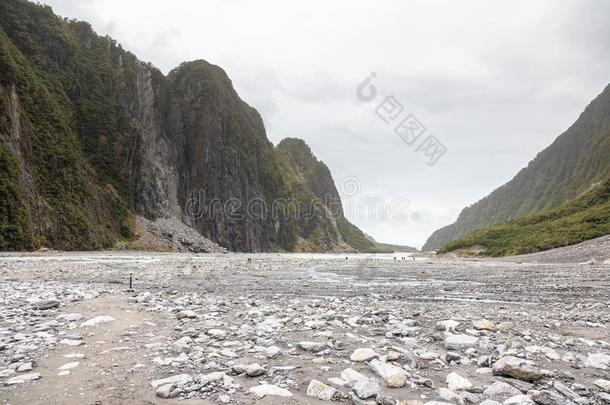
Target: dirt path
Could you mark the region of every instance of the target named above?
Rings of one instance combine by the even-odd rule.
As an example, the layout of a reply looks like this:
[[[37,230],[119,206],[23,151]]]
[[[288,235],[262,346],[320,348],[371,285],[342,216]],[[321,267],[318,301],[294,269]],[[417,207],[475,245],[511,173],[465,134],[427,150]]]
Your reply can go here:
[[[149,386],[151,377],[147,371],[149,360],[144,357],[143,343],[155,341],[156,336],[168,335],[174,320],[161,313],[149,313],[141,312],[127,302],[127,295],[114,295],[67,305],[62,309],[64,313],[79,313],[84,315],[83,321],[98,316],[111,316],[116,320],[90,327],[77,327],[66,332],[67,336],[82,335],[85,343],[79,346],[70,346],[59,344],[55,349],[39,360],[36,370],[45,376],[35,384],[27,384],[19,386],[6,395],[5,401],[16,405],[45,404],[79,405],[86,404],[150,404],[158,401]],[[79,362],[78,366],[69,370],[69,375],[59,376],[58,368],[72,362]],[[187,401],[186,403],[208,404],[206,401]],[[70,356],[75,354],[84,355],[85,359]],[[170,404],[175,401],[165,401]]]

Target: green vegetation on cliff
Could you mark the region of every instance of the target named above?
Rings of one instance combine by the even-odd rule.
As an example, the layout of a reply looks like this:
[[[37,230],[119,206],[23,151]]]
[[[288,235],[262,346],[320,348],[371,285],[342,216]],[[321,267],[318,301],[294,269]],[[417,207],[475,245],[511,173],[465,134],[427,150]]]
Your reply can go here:
[[[370,241],[362,231],[347,220],[344,215],[340,197],[328,167],[314,156],[309,147],[303,140],[296,138],[285,138],[277,145],[276,150],[281,154],[291,167],[291,184],[298,184],[301,191],[297,193],[302,206],[309,206],[313,201],[316,208],[327,211],[329,215],[328,223],[323,225],[328,229],[336,229],[333,233],[337,233],[333,239],[322,242],[324,243],[339,246],[343,242],[350,247],[362,252],[369,252],[374,251],[375,247],[374,243]],[[319,239],[314,245],[321,244]]]
[[[83,56],[83,47],[76,35],[76,30],[84,28],[83,24],[58,19],[48,7],[21,1],[4,1],[0,7],[0,86],[2,90],[2,117],[0,127],[3,167],[0,176],[6,179],[2,189],[2,199],[11,215],[3,215],[0,219],[1,238],[5,249],[29,249],[45,246],[67,249],[84,249],[110,247],[122,233],[128,233],[124,224],[127,214],[124,204],[114,192],[115,187],[120,185],[120,176],[113,176],[117,181],[106,185],[102,167],[96,167],[97,172],[88,160],[82,145],[87,145],[92,137],[102,138],[83,130],[95,119],[91,109],[79,110],[87,102],[106,114],[109,123],[112,111],[98,92],[88,93],[104,65]],[[107,83],[100,80],[98,89],[107,89]],[[86,75],[91,69],[95,69],[95,75]],[[111,49],[110,43],[106,40],[106,49]]]
[[[31,246],[30,235],[27,234],[27,220],[25,210],[21,203],[23,192],[21,184],[16,181],[20,176],[17,159],[11,153],[7,151],[4,145],[0,143],[0,196],[3,196],[0,200],[0,250],[15,249],[26,249]]]
[[[440,253],[463,249],[467,252],[482,249],[480,255],[499,256],[525,254],[574,244],[605,235],[610,233],[610,179],[604,183],[598,185],[578,198],[563,205],[559,208],[547,211],[473,231],[465,238],[451,242],[441,249]]]
[[[340,215],[338,223],[323,201],[315,199],[326,192],[338,197],[329,169],[316,159],[304,143],[300,144],[304,160],[275,148],[267,138],[262,120],[257,111],[240,99],[230,80],[221,68],[200,60],[185,62],[165,76],[153,66],[140,61],[110,38],[97,35],[88,23],[57,17],[50,7],[21,0],[0,1],[0,250],[36,249],[43,246],[68,250],[111,248],[120,239],[130,238],[134,214],[149,218],[172,217],[179,219],[222,246],[237,251],[291,251],[295,250],[328,251],[368,248],[361,232]],[[313,211],[307,216],[273,215],[274,202],[286,201],[281,209],[289,210],[293,199]],[[249,202],[265,201],[265,212],[254,215],[247,211]]]
[[[545,210],[556,208],[585,192],[594,184],[610,178],[610,85],[599,96],[588,105],[576,122],[555,140],[552,144],[542,151],[510,181],[497,189],[486,197],[472,205],[463,209],[455,223],[438,230],[431,235],[422,250],[438,249],[453,240],[466,237],[471,231]]]
[[[361,252],[378,253],[389,253],[400,250],[407,251],[417,251],[414,248],[385,244],[374,241],[348,220],[345,216],[338,191],[328,167],[314,156],[309,147],[303,140],[296,138],[285,138],[276,147],[277,151],[284,157],[292,168],[284,173],[290,173],[291,184],[299,184],[293,188],[302,190],[295,193],[303,203],[314,199],[326,205],[326,209],[330,212],[341,240],[351,247]]]

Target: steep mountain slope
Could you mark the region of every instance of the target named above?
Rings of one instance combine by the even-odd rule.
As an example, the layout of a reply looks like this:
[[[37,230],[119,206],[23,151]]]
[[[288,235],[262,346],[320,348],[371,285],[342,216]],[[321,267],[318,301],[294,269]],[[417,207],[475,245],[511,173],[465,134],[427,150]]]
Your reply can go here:
[[[425,250],[437,249],[453,240],[464,237],[473,230],[543,210],[555,208],[589,190],[593,184],[604,181],[610,177],[610,85],[594,101],[590,103],[575,123],[549,146],[541,152],[509,182],[494,191],[486,197],[462,211],[455,223],[438,230],[430,236],[423,248]]]
[[[297,198],[304,206],[310,197],[337,192],[327,167],[318,163],[306,179],[298,175],[299,167],[267,140],[262,119],[256,111],[240,99],[223,69],[201,60],[182,64],[166,76],[149,64],[140,61],[110,38],[97,36],[87,23],[58,18],[49,7],[20,0],[7,0],[0,3],[0,249],[35,249],[42,246],[64,249],[96,249],[113,246],[117,240],[133,238],[133,214],[150,218],[177,218],[226,249],[242,251],[342,251],[368,248],[357,236],[362,233],[340,215],[336,221],[324,204],[315,203],[310,217],[297,217],[279,212],[289,208],[287,202]]]
[[[340,197],[328,168],[323,162],[317,160],[305,142],[296,138],[286,138],[278,144],[277,149],[292,167],[292,173],[296,176],[297,182],[303,185],[306,189],[311,191],[311,195],[305,201],[317,201],[329,215],[332,222],[331,228],[337,228],[337,239],[332,243],[346,244],[360,251],[375,251],[375,244],[368,239],[362,231],[352,224],[345,218]]]
[[[99,131],[99,139],[115,132],[105,127],[95,128],[100,122],[96,115],[96,97],[103,98],[104,94],[99,93],[104,86],[96,87],[96,80],[87,80],[90,64],[83,64],[80,70],[75,65],[82,56],[80,49],[70,46],[82,25],[71,25],[72,31],[61,29],[63,23],[52,15],[48,9],[21,2],[7,1],[0,5],[0,164],[2,182],[0,204],[0,248],[26,249],[44,245],[72,249],[95,248],[111,245],[117,236],[130,234],[124,223],[127,215],[125,200],[118,193],[123,185],[118,174],[115,182],[103,181],[111,167],[100,164],[100,170],[96,174],[86,156],[94,146],[90,141],[89,133]],[[118,114],[107,121],[106,126],[116,125],[122,117]],[[96,155],[110,159],[114,158],[110,150]],[[77,72],[84,76],[79,87]],[[105,50],[110,43],[101,39]],[[94,48],[101,44],[91,42],[89,47]],[[111,103],[104,108],[114,107]]]
[[[591,239],[610,234],[610,179],[603,184],[596,185],[593,189],[576,199],[564,204],[556,209],[544,211],[521,218],[473,231],[466,238],[452,241],[440,250],[441,253],[460,249],[476,248],[475,250],[483,249],[480,254],[492,256],[499,256],[523,254],[576,244]]]

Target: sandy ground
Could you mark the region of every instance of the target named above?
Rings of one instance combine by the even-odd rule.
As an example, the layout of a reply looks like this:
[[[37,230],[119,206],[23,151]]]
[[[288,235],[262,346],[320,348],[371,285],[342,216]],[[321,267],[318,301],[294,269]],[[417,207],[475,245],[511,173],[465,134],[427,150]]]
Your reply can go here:
[[[610,266],[601,264],[544,264],[507,262],[419,259],[394,260],[394,255],[341,255],[212,254],[208,255],[94,252],[86,253],[5,254],[0,257],[0,372],[33,360],[33,370],[14,372],[0,379],[0,401],[13,404],[103,404],[146,403],[319,404],[327,402],[306,395],[312,378],[333,386],[350,402],[351,387],[331,384],[328,378],[337,377],[348,367],[380,381],[383,392],[395,402],[440,400],[438,388],[447,386],[446,376],[454,371],[471,381],[474,388],[457,393],[468,401],[490,399],[482,392],[496,381],[507,381],[525,393],[555,389],[556,381],[569,386],[578,398],[563,398],[574,403],[604,403],[604,398],[594,381],[609,377],[608,369],[593,367],[587,362],[591,354],[610,355]],[[204,376],[222,370],[230,379],[191,391],[179,385],[174,398],[159,398],[149,382],[177,374]],[[356,348],[373,348],[383,360],[409,371],[405,387],[389,388],[367,363],[349,360]],[[509,354],[532,360],[543,373],[535,385],[490,373],[494,361]],[[479,340],[472,349],[446,349],[447,334],[436,323],[453,319],[461,325],[450,333],[472,336]],[[255,398],[248,390],[264,382],[287,389],[294,396]],[[249,377],[238,370],[240,365],[259,363],[265,369],[263,375]],[[31,372],[40,373],[39,380],[7,386],[8,379]],[[472,326],[483,318],[504,328],[483,331]],[[325,344],[321,350],[305,351],[297,343],[307,341]],[[98,316],[113,317],[111,321],[88,327],[81,323]],[[37,302],[56,299],[60,306],[44,310],[36,309]],[[76,361],[80,362],[68,375],[58,376],[58,367]],[[262,353],[269,346],[278,346],[280,355],[270,358]],[[79,321],[64,321],[64,314],[81,314]],[[77,340],[79,346],[62,345],[61,339]],[[127,291],[129,274],[133,274],[134,292]],[[180,317],[184,310],[194,312],[193,317]],[[84,358],[65,357],[76,352]]]

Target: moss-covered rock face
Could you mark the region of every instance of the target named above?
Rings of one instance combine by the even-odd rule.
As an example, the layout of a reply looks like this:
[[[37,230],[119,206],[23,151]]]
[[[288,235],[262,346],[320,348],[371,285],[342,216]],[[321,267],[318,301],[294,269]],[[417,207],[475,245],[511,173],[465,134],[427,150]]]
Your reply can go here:
[[[49,8],[20,1],[6,1],[0,8],[0,82],[2,103],[0,133],[2,163],[0,170],[0,178],[6,178],[1,192],[6,212],[0,216],[1,238],[5,249],[30,249],[45,245],[65,249],[85,249],[111,246],[125,228],[122,224],[128,213],[122,199],[115,193],[113,185],[119,185],[121,176],[113,174],[104,175],[105,166],[87,158],[104,155],[95,151],[88,156],[88,145],[103,138],[98,131],[86,130],[88,122],[104,121],[80,112],[80,107],[88,102],[95,104],[97,109],[110,116],[109,106],[103,106],[105,99],[97,99],[98,94],[83,96],[83,86],[90,86],[96,76],[87,75],[87,64],[72,30],[78,25],[58,19]],[[99,132],[112,134],[117,132],[104,129]]]
[[[131,237],[129,224],[133,213],[152,218],[176,217],[226,248],[242,251],[323,251],[366,250],[371,242],[344,218],[340,205],[338,215],[333,214],[320,196],[339,197],[327,166],[317,160],[302,140],[286,140],[276,150],[267,139],[260,115],[240,99],[223,69],[201,60],[182,64],[166,76],[149,64],[145,64],[108,37],[98,37],[87,23],[65,20],[54,15],[51,8],[21,0],[5,0],[0,6],[0,249],[35,249],[42,246],[64,249],[97,249],[113,246],[118,239]]]

